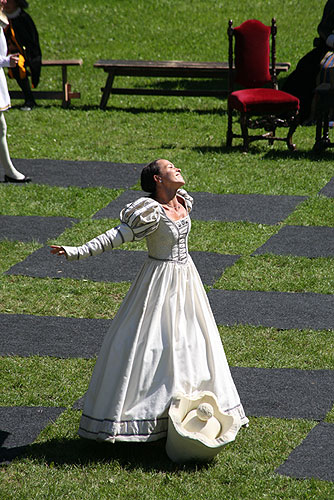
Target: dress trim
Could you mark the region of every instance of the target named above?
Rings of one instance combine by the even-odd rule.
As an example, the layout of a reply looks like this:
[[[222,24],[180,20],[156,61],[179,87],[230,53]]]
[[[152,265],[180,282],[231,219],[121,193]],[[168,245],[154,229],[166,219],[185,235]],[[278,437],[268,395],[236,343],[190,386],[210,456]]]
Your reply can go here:
[[[87,415],[83,413],[82,416],[90,420],[98,422],[109,422],[118,424],[127,423],[149,422],[156,422],[164,420],[168,420],[168,417],[160,417],[153,419],[136,419],[122,420],[110,419],[106,418],[104,419],[100,419]]]
[[[168,416],[154,419],[140,419],[119,421],[110,419],[99,419],[83,414],[81,420],[78,432],[80,436],[90,439],[106,441],[125,440],[147,440],[151,437],[157,439],[157,436],[163,437],[167,435],[168,421]]]

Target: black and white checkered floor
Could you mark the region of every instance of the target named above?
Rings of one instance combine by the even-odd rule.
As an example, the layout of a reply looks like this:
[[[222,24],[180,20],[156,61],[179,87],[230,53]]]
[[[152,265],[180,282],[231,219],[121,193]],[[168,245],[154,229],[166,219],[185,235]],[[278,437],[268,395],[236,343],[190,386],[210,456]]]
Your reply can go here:
[[[298,478],[312,477],[334,482],[334,425],[323,421],[334,404],[334,370],[261,369],[257,368],[232,367],[232,372],[247,414],[256,417],[263,416],[290,419],[308,419],[318,423],[276,472],[280,474]],[[208,296],[218,325],[244,324],[289,329],[329,330],[328,334],[332,336],[334,328],[334,296],[314,293],[293,293],[210,289]],[[106,320],[0,314],[0,356],[30,356],[35,355],[65,358],[91,358],[97,354],[104,335],[110,322]],[[51,160],[16,160],[16,165],[37,183],[58,186],[72,186],[85,187],[100,186],[126,189],[119,197],[94,215],[93,218],[118,218],[120,208],[142,194],[130,189],[138,182],[141,164],[115,164],[104,162],[71,162]],[[115,282],[132,280],[145,256],[145,252],[137,251],[119,250],[104,254],[95,260],[72,263],[52,257],[47,247],[42,247],[8,270],[5,274],[57,278],[62,277]],[[282,196],[194,193],[196,202],[192,216],[196,220],[244,221],[273,225],[286,219],[307,196]],[[21,407],[0,407],[0,462],[7,462],[21,454],[25,447],[32,443],[44,427],[63,412],[65,408]],[[334,227],[284,226],[255,251],[253,256],[266,253],[311,257],[334,257]],[[79,220],[65,217],[23,217],[1,215],[0,220],[0,238],[26,242],[34,240],[43,244],[50,238],[55,238]],[[202,252],[191,252],[205,285],[212,285],[228,267],[233,266],[241,256]],[[323,196],[334,197],[334,178],[320,192]],[[73,403],[73,408],[81,410],[80,400]]]

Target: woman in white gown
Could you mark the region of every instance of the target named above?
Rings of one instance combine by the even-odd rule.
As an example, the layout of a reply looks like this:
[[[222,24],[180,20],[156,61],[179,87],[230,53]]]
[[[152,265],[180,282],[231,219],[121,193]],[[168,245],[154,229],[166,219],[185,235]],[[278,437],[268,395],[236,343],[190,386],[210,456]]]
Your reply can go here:
[[[147,238],[148,258],[139,272],[111,325],[102,345],[85,399],[78,435],[86,438],[101,441],[151,441],[166,437],[169,405],[177,393],[192,395],[202,391],[210,391],[215,394],[222,410],[235,417],[241,423],[236,429],[248,423],[229,369],[217,327],[201,280],[187,249],[187,241],[191,223],[189,215],[193,200],[182,188],[184,181],[180,170],[167,160],[159,159],[147,165],[142,172],[142,186],[151,196],[141,198],[125,207],[120,214],[121,224],[80,247],[52,246],[52,253],[66,256],[68,260],[82,259],[116,247],[125,242]]]

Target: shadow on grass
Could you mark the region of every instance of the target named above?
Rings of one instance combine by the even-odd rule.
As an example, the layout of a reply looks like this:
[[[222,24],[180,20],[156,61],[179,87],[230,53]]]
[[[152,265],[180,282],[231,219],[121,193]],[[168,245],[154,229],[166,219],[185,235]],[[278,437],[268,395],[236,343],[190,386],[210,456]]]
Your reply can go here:
[[[257,156],[264,151],[255,147],[249,149],[249,150],[246,154],[242,148],[242,143],[236,145],[232,147],[227,147],[225,143],[225,139],[222,135],[222,142],[221,146],[196,146],[191,149],[202,154],[209,153],[225,153],[223,154],[232,153],[240,153],[244,155],[250,155]]]
[[[190,109],[189,107],[177,108],[168,108],[162,107],[158,108],[132,107],[127,106],[123,107],[117,106],[107,106],[104,112],[113,111],[119,111],[134,114],[151,113],[149,114],[160,113],[182,114],[187,113],[195,113],[200,116],[201,115],[214,115],[218,114],[223,116],[227,114],[226,110],[220,108],[204,109]]]
[[[67,112],[88,111],[110,112],[114,111],[132,113],[130,114],[155,113],[169,113],[174,114],[195,113],[199,115],[214,115],[219,114],[223,116],[227,114],[226,110],[220,108],[204,109],[195,109],[184,106],[183,108],[170,107],[168,108],[164,107],[154,108],[150,107],[148,108],[140,106],[137,107],[133,106],[112,106],[114,105],[107,106],[105,110],[101,110],[98,104],[94,105],[88,104],[81,104],[71,105],[68,109],[63,109],[59,103],[49,104],[39,104],[38,107],[45,110],[56,109]],[[21,105],[12,105],[12,109],[20,109]],[[109,102],[113,99],[110,95]],[[35,113],[34,109],[31,113]]]
[[[251,145],[248,152],[244,152],[242,146],[241,142],[237,143],[231,147],[226,147],[224,137],[222,137],[222,146],[196,146],[191,149],[202,154],[209,153],[221,153],[225,154],[240,153],[244,155],[258,157],[260,154],[263,159],[275,161],[279,160],[306,160],[315,162],[320,161],[333,161],[334,157],[334,149],[330,150],[326,150],[318,153],[313,151],[312,149],[308,150],[299,150],[291,151],[287,148],[286,150],[272,148],[265,151],[254,144]],[[171,144],[169,148],[174,148]]]
[[[158,81],[151,81],[149,86],[155,88],[165,90],[191,90],[204,91],[208,90],[213,91],[221,91],[228,92],[228,76],[223,74],[222,78],[196,78],[191,77],[187,78],[170,77],[169,79],[161,79]],[[135,85],[134,88],[140,88],[140,85]]]
[[[334,151],[329,149],[325,150],[321,152],[316,152],[311,149],[307,150],[298,149],[294,151],[284,150],[272,149],[264,154],[264,158],[269,160],[286,159],[302,160],[321,161],[327,160],[329,161],[333,161]]]
[[[38,112],[39,109],[48,110],[52,110],[56,109],[62,111],[70,112],[77,111],[89,111],[100,110],[98,102],[96,105],[91,105],[75,103],[71,104],[68,108],[62,108],[61,102],[57,101],[52,102],[48,101],[44,103],[40,101],[37,105],[36,108],[29,112],[25,111],[25,113],[30,113],[32,114]],[[11,109],[20,110],[22,106],[22,102],[21,104],[12,104]]]
[[[54,439],[44,443],[39,443],[28,446],[24,451],[20,453],[20,459],[25,458],[29,458],[40,461],[47,465],[52,464],[56,466],[69,465],[78,465],[82,466],[89,465],[93,463],[109,463],[115,461],[128,470],[135,470],[139,468],[147,472],[171,472],[181,470],[193,471],[210,467],[210,463],[199,464],[197,463],[191,463],[184,465],[179,465],[172,462],[168,457],[165,450],[165,439],[149,443],[99,443],[78,438],[79,439],[59,440]]]

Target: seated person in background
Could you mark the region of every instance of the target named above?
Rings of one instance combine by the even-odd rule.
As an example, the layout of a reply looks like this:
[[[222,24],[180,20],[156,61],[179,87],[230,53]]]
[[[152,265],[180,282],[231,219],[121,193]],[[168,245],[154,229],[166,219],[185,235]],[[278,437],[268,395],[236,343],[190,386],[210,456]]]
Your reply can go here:
[[[5,31],[8,49],[8,53],[20,53],[20,58],[17,67],[10,69],[9,74],[10,78],[15,78],[23,92],[25,100],[22,110],[31,110],[36,104],[31,89],[28,77],[31,74],[32,87],[36,88],[39,82],[41,67],[41,58],[42,58],[37,29],[30,15],[23,10],[29,6],[26,0],[7,0],[4,11],[8,18],[9,24]]]
[[[289,76],[282,87],[282,90],[300,98],[300,117],[301,125],[311,118],[312,103],[314,90],[317,85],[317,78],[321,68],[321,64],[328,51],[333,51],[334,45],[334,0],[328,0],[324,8],[323,15],[317,29],[319,37],[314,39],[314,48],[299,61],[296,68]]]

